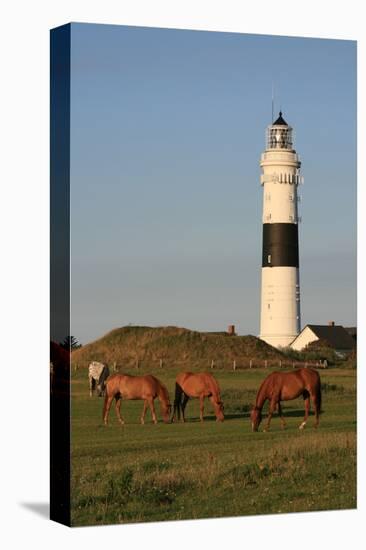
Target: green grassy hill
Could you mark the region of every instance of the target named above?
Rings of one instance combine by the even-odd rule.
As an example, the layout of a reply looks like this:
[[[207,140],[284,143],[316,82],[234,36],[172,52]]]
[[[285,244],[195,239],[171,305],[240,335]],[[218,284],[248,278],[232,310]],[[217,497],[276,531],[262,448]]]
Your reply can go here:
[[[263,341],[253,336],[231,336],[226,333],[205,333],[177,327],[162,327],[126,326],[111,331],[101,338],[74,351],[72,355],[72,362],[81,367],[85,367],[93,360],[105,362],[110,365],[115,362],[119,365],[128,366],[135,365],[137,360],[146,364],[152,364],[158,362],[162,359],[166,365],[208,366],[214,360],[215,364],[228,363],[234,360],[240,362],[263,359],[273,360],[283,358],[283,354]]]

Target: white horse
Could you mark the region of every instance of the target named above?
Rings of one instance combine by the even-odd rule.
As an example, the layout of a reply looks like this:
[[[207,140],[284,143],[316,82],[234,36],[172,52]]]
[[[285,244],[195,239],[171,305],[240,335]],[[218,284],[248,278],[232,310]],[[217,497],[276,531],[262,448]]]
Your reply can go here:
[[[105,386],[105,382],[110,373],[108,366],[107,366],[102,363],[96,361],[92,361],[89,366],[88,374],[89,380],[89,393],[91,398],[96,385],[97,390],[97,394],[100,398],[104,394]]]

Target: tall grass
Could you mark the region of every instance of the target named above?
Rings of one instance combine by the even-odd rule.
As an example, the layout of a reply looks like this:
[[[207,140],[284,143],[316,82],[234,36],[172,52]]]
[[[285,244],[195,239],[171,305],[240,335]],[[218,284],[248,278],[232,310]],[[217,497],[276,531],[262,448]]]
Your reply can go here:
[[[310,444],[305,438],[276,445],[267,452],[260,451],[256,456],[234,455],[230,461],[221,461],[219,455],[209,454],[201,461],[193,463],[187,458],[179,466],[168,460],[163,468],[158,461],[155,466],[149,461],[136,461],[134,465],[120,467],[105,475],[100,471],[81,480],[73,479],[73,522],[78,524],[88,522],[93,524],[122,522],[223,516],[347,508],[356,507],[355,487],[356,453],[355,434],[329,434],[325,437],[320,434],[313,438]]]

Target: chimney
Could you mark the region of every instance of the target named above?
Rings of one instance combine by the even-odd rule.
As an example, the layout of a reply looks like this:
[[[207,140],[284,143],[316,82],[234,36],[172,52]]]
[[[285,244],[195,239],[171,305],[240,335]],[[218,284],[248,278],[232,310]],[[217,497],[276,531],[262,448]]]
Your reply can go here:
[[[335,326],[335,322],[333,321],[328,321],[328,326]]]
[[[235,335],[235,325],[228,325],[227,331],[229,335]]]

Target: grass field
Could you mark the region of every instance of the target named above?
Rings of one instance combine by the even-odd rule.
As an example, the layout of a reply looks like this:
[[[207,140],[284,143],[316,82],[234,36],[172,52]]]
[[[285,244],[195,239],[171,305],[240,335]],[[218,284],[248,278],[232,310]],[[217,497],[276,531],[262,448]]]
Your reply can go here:
[[[149,412],[145,426],[139,424],[143,401],[122,401],[122,412],[126,422],[124,427],[118,425],[112,405],[109,427],[105,427],[101,420],[103,398],[89,397],[86,369],[72,373],[72,525],[85,525],[168,520],[356,508],[356,370],[335,368],[320,371],[323,388],[322,413],[319,430],[313,430],[313,416],[304,431],[297,430],[303,416],[303,399],[283,403],[288,428],[281,430],[277,415],[273,416],[270,433],[252,433],[248,413],[259,385],[271,369],[257,369],[234,371],[214,370],[220,384],[225,408],[225,423],[216,423],[209,401],[205,408],[205,422],[199,423],[198,400],[189,400],[186,411],[187,423],[152,425]],[[173,402],[176,369],[154,369],[154,374],[166,384]]]

